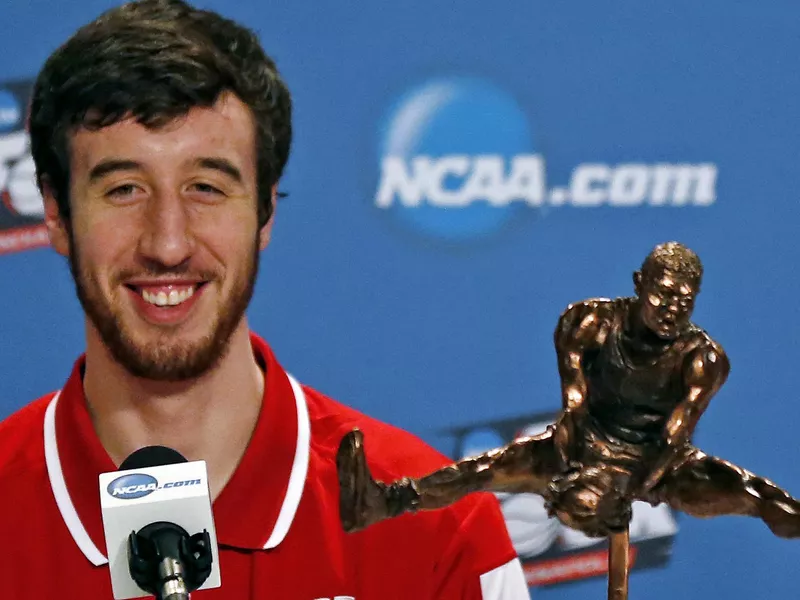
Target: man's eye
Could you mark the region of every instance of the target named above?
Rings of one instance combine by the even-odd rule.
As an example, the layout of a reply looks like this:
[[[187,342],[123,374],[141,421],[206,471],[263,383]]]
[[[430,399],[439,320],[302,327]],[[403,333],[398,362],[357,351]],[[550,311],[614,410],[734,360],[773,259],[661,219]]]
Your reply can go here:
[[[201,183],[196,183],[192,185],[193,190],[206,194],[221,194],[222,192],[217,188],[209,184]]]
[[[132,184],[124,184],[116,187],[110,190],[107,194],[108,196],[113,197],[122,198],[130,196],[136,191],[136,186]]]

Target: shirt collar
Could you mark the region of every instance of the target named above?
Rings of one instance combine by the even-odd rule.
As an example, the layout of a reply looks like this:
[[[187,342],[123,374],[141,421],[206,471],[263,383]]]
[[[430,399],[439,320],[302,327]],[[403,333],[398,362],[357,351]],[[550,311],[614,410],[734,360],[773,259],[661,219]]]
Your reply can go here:
[[[265,386],[261,412],[249,445],[234,474],[213,504],[215,526],[219,545],[254,550],[274,548],[283,540],[291,525],[302,495],[308,469],[310,441],[310,423],[305,396],[301,386],[279,364],[267,344],[255,334],[250,334],[254,354],[265,369]],[[92,563],[99,566],[107,563],[100,505],[99,474],[117,469],[95,434],[87,406],[81,376],[85,360],[83,355],[76,363],[66,385],[51,401],[45,413],[44,430],[45,457],[48,475],[57,505],[64,521],[79,548]]]

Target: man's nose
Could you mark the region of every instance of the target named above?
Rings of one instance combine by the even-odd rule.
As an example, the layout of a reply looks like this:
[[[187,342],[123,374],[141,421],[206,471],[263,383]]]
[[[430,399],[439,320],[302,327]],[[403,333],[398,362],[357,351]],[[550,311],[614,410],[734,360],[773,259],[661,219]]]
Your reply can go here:
[[[165,193],[152,196],[148,201],[143,221],[143,229],[139,246],[139,251],[143,258],[159,263],[166,267],[174,267],[183,263],[192,255],[194,244],[187,207],[178,194],[170,193]]]

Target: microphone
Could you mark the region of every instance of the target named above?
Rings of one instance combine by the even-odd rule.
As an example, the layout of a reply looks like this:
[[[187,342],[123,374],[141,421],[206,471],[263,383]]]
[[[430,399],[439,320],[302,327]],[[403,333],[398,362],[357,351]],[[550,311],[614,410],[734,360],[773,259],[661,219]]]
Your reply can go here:
[[[159,600],[188,600],[191,591],[221,587],[218,550],[205,461],[188,462],[178,451],[162,446],[150,446],[137,450],[124,460],[118,471],[101,474],[99,478],[102,514],[114,600],[123,600],[152,596]]]

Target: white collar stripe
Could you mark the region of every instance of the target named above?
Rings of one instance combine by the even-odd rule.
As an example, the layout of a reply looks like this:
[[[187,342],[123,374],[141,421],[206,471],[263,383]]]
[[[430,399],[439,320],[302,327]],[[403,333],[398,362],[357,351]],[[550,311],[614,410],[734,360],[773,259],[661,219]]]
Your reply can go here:
[[[291,375],[287,373],[294,395],[297,411],[297,445],[286,494],[276,522],[271,535],[265,544],[263,549],[270,549],[275,547],[283,541],[292,523],[301,499],[305,485],[308,469],[310,454],[310,421],[306,398],[301,386]]]
[[[56,439],[55,413],[60,391],[51,401],[46,410],[44,421],[44,446],[46,466],[51,487],[57,506],[66,525],[78,547],[90,562],[96,566],[106,565],[108,561],[95,545],[82,523],[73,504],[65,482]],[[294,395],[297,413],[297,442],[295,454],[286,494],[273,530],[263,549],[274,548],[283,541],[292,523],[302,496],[307,475],[310,455],[310,422],[306,398],[301,386],[292,376],[287,373]]]
[[[107,559],[94,544],[82,523],[73,504],[66,485],[59,456],[56,437],[55,414],[57,403],[60,395],[60,391],[54,397],[47,407],[44,420],[44,441],[45,461],[48,474],[55,500],[64,521],[74,540],[87,559],[95,566],[101,566],[108,563]]]

